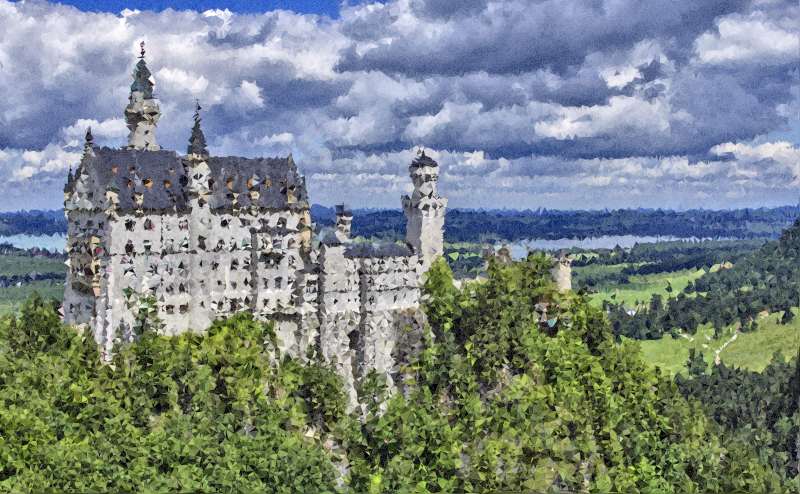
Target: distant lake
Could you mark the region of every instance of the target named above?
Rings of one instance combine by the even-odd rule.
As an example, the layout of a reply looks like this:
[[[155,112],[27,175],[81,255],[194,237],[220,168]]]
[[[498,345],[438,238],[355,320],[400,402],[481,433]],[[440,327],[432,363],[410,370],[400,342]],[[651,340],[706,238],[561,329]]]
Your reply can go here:
[[[535,251],[555,251],[559,249],[568,249],[575,247],[582,249],[597,249],[601,248],[612,249],[617,245],[623,248],[631,248],[636,244],[675,241],[679,240],[696,243],[706,240],[714,240],[710,238],[677,238],[672,236],[644,237],[627,235],[623,236],[606,236],[581,240],[577,239],[568,239],[548,240],[538,239],[517,241],[507,246],[512,252],[512,259],[516,261],[523,259],[527,256],[526,246]],[[726,238],[720,237],[715,240],[736,240],[733,238]],[[495,250],[503,246],[499,243],[495,243]]]
[[[557,240],[525,240],[512,243],[509,247],[512,251],[514,260],[520,260],[527,256],[526,246],[538,251],[552,251],[577,247],[582,249],[613,248],[618,244],[623,248],[630,248],[636,243],[650,243],[680,240],[687,242],[699,242],[703,240],[712,240],[711,238],[699,239],[694,237],[687,239],[681,239],[670,236],[658,237],[642,237],[628,235],[624,236],[606,236],[582,240],[561,239]],[[18,248],[30,249],[36,247],[54,252],[65,252],[66,234],[56,234],[51,236],[18,235],[5,237],[0,237],[0,243],[9,243]],[[720,238],[717,240],[735,240],[731,238]],[[500,248],[502,244],[495,244],[496,249]]]
[[[51,236],[44,235],[38,236],[19,234],[21,235],[8,236],[4,237],[0,236],[0,244],[4,243],[8,243],[18,248],[29,249],[37,246],[40,249],[46,249],[51,252],[57,252],[64,253],[66,250],[66,234],[55,234]]]

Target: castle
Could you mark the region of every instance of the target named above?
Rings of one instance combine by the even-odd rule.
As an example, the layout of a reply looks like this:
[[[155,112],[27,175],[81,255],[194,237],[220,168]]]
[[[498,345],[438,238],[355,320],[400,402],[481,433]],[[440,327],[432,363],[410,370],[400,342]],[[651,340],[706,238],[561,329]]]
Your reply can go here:
[[[82,158],[73,177],[71,168],[66,186],[64,207],[68,222],[66,289],[64,299],[64,322],[90,329],[106,360],[111,360],[114,343],[133,343],[145,324],[164,336],[208,330],[213,321],[244,310],[260,321],[274,320],[280,352],[307,361],[312,354],[334,362],[346,382],[346,391],[355,404],[354,382],[372,370],[385,377],[392,393],[402,390],[410,357],[421,349],[426,317],[420,307],[424,275],[435,256],[443,254],[443,228],[447,199],[435,196],[439,165],[424,153],[408,167],[414,186],[413,195],[401,197],[407,224],[406,246],[388,243],[352,243],[349,237],[352,214],[343,206],[337,208],[335,229],[321,239],[314,239],[304,175],[300,175],[292,157],[277,159],[209,156],[200,126],[199,104],[186,155],[160,149],[155,137],[160,111],[153,93],[153,80],[144,60],[144,42],[136,68],[125,114],[130,133],[127,147],[119,150],[96,146],[89,128]]]

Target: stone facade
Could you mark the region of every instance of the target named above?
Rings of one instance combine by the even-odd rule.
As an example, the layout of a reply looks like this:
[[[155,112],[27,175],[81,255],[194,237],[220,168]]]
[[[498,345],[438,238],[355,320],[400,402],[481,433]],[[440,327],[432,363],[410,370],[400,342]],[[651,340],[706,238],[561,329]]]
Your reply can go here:
[[[88,129],[83,157],[73,177],[71,169],[65,191],[65,213],[69,220],[67,278],[64,306],[65,324],[87,324],[108,361],[115,344],[133,342],[145,325],[165,336],[206,331],[214,320],[245,311],[262,321],[275,320],[280,352],[303,359],[320,358],[333,361],[346,382],[347,395],[355,399],[355,383],[373,369],[385,377],[392,393],[402,390],[409,358],[421,349],[426,316],[421,310],[421,277],[436,255],[442,255],[443,228],[446,200],[434,196],[439,166],[423,153],[409,168],[416,190],[401,200],[409,223],[406,246],[394,244],[354,244],[349,239],[352,213],[339,206],[335,231],[321,239],[313,239],[306,185],[293,160],[209,156],[199,124],[199,107],[186,156],[160,149],[154,138],[159,109],[152,97],[152,80],[143,59],[144,48],[134,76],[126,118],[131,130],[128,146],[122,150],[96,146]]]

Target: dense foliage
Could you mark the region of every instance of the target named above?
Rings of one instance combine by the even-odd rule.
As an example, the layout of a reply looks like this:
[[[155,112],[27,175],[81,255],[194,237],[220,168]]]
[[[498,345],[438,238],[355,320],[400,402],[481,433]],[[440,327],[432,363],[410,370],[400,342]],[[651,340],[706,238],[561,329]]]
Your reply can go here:
[[[306,434],[309,425],[321,417],[330,424],[342,416],[342,398],[335,376],[317,366],[303,368],[290,360],[280,361],[271,326],[263,326],[244,314],[214,324],[206,336],[187,334],[165,339],[147,332],[127,350],[122,347],[109,366],[100,364],[98,351],[92,339],[62,326],[54,308],[35,295],[26,305],[19,320],[9,314],[0,320],[0,461],[0,491],[56,491],[63,492],[112,491],[161,492],[165,491],[244,492],[331,492],[336,488],[333,469],[317,438]]]
[[[576,258],[571,265],[573,269],[572,276],[573,285],[578,286],[584,283],[590,287],[600,289],[631,284],[631,276],[643,277],[655,274],[684,272],[688,270],[708,270],[716,264],[734,263],[749,256],[772,240],[761,239],[756,240],[722,241],[691,243],[681,241],[635,244],[631,249],[623,249],[618,246],[613,249],[580,250],[581,253],[593,253],[598,255],[593,257],[571,254]]]
[[[695,353],[694,349],[690,349],[690,377],[685,378],[679,374],[675,380],[681,394],[688,398],[693,398],[703,404],[706,414],[718,424],[717,431],[730,430],[750,445],[777,471],[785,469],[787,477],[796,477],[798,473],[798,457],[800,453],[800,368],[797,364],[800,359],[800,346],[797,355],[787,364],[778,350],[774,355],[772,361],[761,373],[719,364],[714,366],[709,374],[704,373],[705,365],[702,352]]]
[[[611,310],[610,318],[614,334],[637,339],[658,339],[677,328],[693,335],[700,324],[713,323],[718,333],[737,322],[741,323],[743,333],[757,329],[756,315],[766,309],[775,312],[785,311],[781,323],[786,324],[792,322],[794,315],[790,309],[800,298],[798,282],[800,278],[800,267],[797,262],[800,249],[800,218],[786,230],[778,241],[768,243],[751,255],[740,260],[730,268],[704,274],[675,297],[670,297],[665,307],[659,296],[654,295],[649,304],[649,308],[641,310],[633,316],[628,316],[619,305]],[[685,295],[696,292],[698,296],[690,298]]]
[[[549,271],[553,259],[534,253],[510,269],[489,261],[488,282],[463,292],[454,287],[447,262],[440,257],[431,267],[425,289],[432,336],[425,339],[425,352],[409,363],[414,378],[407,396],[396,394],[380,407],[389,395],[385,380],[374,372],[356,386],[363,408],[348,416],[341,379],[313,356],[309,366],[279,354],[272,324],[262,325],[245,314],[214,323],[206,335],[187,334],[166,338],[145,331],[133,346],[117,348],[111,366],[102,365],[93,339],[61,325],[54,306],[34,295],[19,317],[0,318],[0,455],[0,491],[161,491],[247,492],[334,491],[341,479],[356,492],[612,491],[617,492],[798,492],[796,476],[783,467],[787,459],[760,447],[782,452],[797,423],[779,416],[773,442],[749,443],[745,434],[722,430],[705,412],[691,387],[682,388],[645,364],[635,341],[615,346],[607,317],[584,298],[585,290],[558,292]],[[770,398],[785,403],[788,398],[773,393]],[[738,429],[753,416],[743,414]],[[784,405],[777,415],[792,412]]]

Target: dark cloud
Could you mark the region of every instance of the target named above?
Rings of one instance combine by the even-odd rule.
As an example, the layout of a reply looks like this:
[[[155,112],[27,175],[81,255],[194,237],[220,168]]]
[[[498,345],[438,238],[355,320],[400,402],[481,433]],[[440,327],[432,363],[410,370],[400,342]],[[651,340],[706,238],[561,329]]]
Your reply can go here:
[[[550,201],[558,209],[593,195],[649,207],[666,194],[689,207],[713,198],[736,202],[781,198],[797,188],[796,149],[763,147],[753,156],[743,144],[796,126],[800,105],[797,53],[799,6],[785,2],[759,4],[725,1],[507,1],[403,0],[344,8],[340,20],[332,21],[280,11],[246,16],[228,12],[125,12],[122,16],[90,14],[46,2],[0,3],[0,151],[0,177],[11,183],[0,195],[58,201],[58,186],[81,147],[85,127],[91,124],[98,144],[120,146],[128,134],[122,118],[141,34],[147,36],[147,60],[162,110],[157,142],[166,149],[186,150],[196,97],[202,105],[202,124],[212,155],[294,156],[302,172],[309,173],[309,192],[315,202],[330,203],[340,190],[368,190],[371,205],[394,206],[408,181],[407,167],[420,144],[440,156],[443,191],[452,193],[453,206],[502,196],[510,206]],[[53,188],[38,192],[37,184]]]

